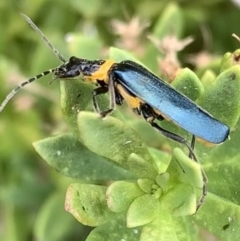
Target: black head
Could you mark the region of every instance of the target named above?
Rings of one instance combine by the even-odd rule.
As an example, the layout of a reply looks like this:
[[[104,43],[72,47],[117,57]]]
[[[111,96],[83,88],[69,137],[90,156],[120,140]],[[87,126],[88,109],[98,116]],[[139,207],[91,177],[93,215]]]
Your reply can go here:
[[[59,67],[58,67],[54,73],[54,79],[63,79],[81,77],[86,77],[90,76],[97,71],[100,67],[105,61],[103,60],[90,60],[79,58],[73,56],[69,59],[70,60]]]

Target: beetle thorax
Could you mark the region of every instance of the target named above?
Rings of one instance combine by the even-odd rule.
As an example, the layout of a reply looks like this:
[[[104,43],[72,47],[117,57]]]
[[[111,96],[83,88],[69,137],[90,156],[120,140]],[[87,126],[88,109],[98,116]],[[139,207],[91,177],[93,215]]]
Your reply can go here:
[[[106,83],[108,82],[108,71],[111,67],[114,62],[115,61],[107,60],[88,60],[75,57],[71,57],[67,63],[65,63],[61,66],[55,71],[55,78],[66,79],[81,77],[84,79],[88,80],[91,82],[96,83],[98,80],[103,81]]]

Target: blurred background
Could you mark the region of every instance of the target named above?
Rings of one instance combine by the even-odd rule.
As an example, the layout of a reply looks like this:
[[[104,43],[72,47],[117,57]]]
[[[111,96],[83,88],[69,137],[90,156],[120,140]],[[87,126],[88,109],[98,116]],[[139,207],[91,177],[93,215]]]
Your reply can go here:
[[[91,59],[108,57],[108,50],[111,45],[132,52],[156,74],[171,76],[174,70],[163,73],[166,68],[166,59],[177,51],[181,50],[173,69],[177,66],[187,66],[197,71],[199,75],[209,66],[218,74],[219,62],[224,53],[239,48],[240,44],[231,37],[232,32],[240,35],[239,21],[240,17],[240,1],[216,0],[180,0],[171,2],[166,0],[117,0],[113,1],[103,0],[37,0],[33,1],[25,0],[12,1],[1,0],[0,6],[0,103],[13,87],[47,69],[58,66],[62,63],[51,51],[37,34],[19,14],[21,12],[29,16],[63,55],[66,59],[72,55]],[[15,96],[0,115],[0,241],[17,241],[40,240],[48,241],[63,240],[85,240],[90,228],[82,226],[69,214],[64,211],[64,199],[67,186],[72,182],[76,182],[57,173],[53,170],[37,155],[32,146],[33,142],[68,130],[62,117],[59,96],[59,83],[56,81],[49,86],[51,77],[47,77],[30,85]],[[201,235],[199,240],[215,240],[214,237]],[[89,48],[89,42],[93,47]]]

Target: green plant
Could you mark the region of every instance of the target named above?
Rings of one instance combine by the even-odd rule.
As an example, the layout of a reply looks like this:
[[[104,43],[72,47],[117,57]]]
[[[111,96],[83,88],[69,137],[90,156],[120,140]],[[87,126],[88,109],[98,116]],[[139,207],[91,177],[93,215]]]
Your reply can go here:
[[[175,87],[183,92],[219,119],[235,130],[231,135],[232,139],[220,146],[209,148],[201,144],[197,144],[196,151],[209,179],[209,192],[205,202],[199,211],[195,214],[197,199],[201,193],[202,184],[201,167],[190,159],[180,148],[174,148],[172,155],[161,150],[148,147],[144,142],[144,136],[140,137],[142,130],[147,123],[136,121],[129,113],[124,117],[116,110],[113,116],[102,119],[96,114],[88,112],[92,108],[91,92],[93,87],[80,81],[71,80],[61,81],[61,102],[63,114],[71,132],[42,140],[34,143],[35,149],[49,164],[62,174],[72,178],[79,178],[84,182],[71,184],[68,189],[65,204],[65,208],[80,222],[85,225],[95,227],[86,240],[116,240],[120,239],[131,240],[196,240],[198,233],[193,227],[194,223],[208,230],[221,239],[226,240],[237,240],[240,234],[238,229],[240,214],[237,182],[240,169],[237,154],[228,150],[238,143],[235,139],[239,134],[236,126],[240,113],[240,67],[234,57],[238,51],[223,57],[220,74],[208,79],[209,71],[203,74],[203,85],[195,73],[186,68],[177,73],[172,83]],[[112,47],[109,58],[116,60],[135,59],[131,54]],[[188,136],[170,123],[163,123],[167,128]],[[87,49],[94,49],[97,44],[93,41],[88,41]],[[102,97],[101,102],[102,106],[106,106],[108,97]],[[76,37],[77,41],[72,43],[82,46],[80,37]],[[163,137],[157,138],[155,143],[163,140]],[[80,48],[78,56],[83,56]],[[101,181],[96,184],[88,184],[94,182]]]
[[[129,7],[134,9],[138,15],[151,16],[152,25],[151,34],[155,47],[149,40],[144,45],[144,53],[139,52],[138,57],[133,57],[131,53],[112,47],[107,57],[119,61],[126,59],[139,60],[152,71],[172,81],[172,85],[195,101],[219,119],[231,127],[231,139],[217,147],[206,147],[199,142],[196,147],[196,153],[209,179],[209,193],[203,206],[194,216],[196,201],[200,195],[202,184],[199,166],[189,159],[183,147],[167,140],[154,131],[150,126],[124,107],[116,111],[104,121],[92,112],[91,92],[93,87],[78,80],[61,81],[61,106],[69,132],[44,139],[34,143],[34,147],[47,163],[59,172],[59,176],[41,163],[31,162],[37,158],[31,152],[26,155],[24,150],[29,150],[29,139],[43,139],[47,131],[40,132],[42,122],[51,123],[51,132],[59,132],[61,115],[54,92],[43,95],[51,100],[38,100],[39,113],[32,108],[25,112],[14,113],[9,109],[9,117],[1,117],[0,131],[3,130],[4,140],[1,144],[1,192],[2,216],[6,218],[8,236],[4,240],[26,240],[30,233],[40,240],[66,240],[66,236],[72,233],[73,227],[81,231],[80,238],[86,229],[79,223],[74,222],[70,214],[63,211],[66,188],[68,184],[65,208],[81,223],[95,227],[86,240],[199,240],[199,230],[206,229],[220,239],[234,241],[239,239],[239,197],[238,182],[239,166],[238,162],[239,136],[239,79],[238,50],[224,55],[220,64],[220,57],[204,66],[197,65],[194,72],[187,68],[180,69],[183,58],[178,56],[171,71],[166,74],[162,64],[166,53],[156,51],[159,46],[158,39],[175,38],[183,48],[184,42],[178,40],[183,34],[183,30],[192,33],[200,20],[209,22],[213,29],[214,43],[211,51],[231,49],[230,37],[223,25],[229,19],[238,15],[237,10],[223,18],[219,6],[218,11],[214,12],[217,1],[208,2],[201,1],[188,4],[183,1],[184,8],[179,8],[176,4],[163,1],[156,7],[147,0],[138,5],[132,1],[128,1]],[[62,33],[67,33],[66,29],[74,29],[73,23],[81,16],[87,27],[97,26],[101,35],[105,30],[104,19],[122,18],[117,1],[111,2],[107,8],[98,12],[100,1],[92,1],[81,3],[83,1],[71,1],[71,9],[63,0],[57,5],[53,3],[53,8],[44,7],[45,0],[40,0],[33,11],[41,20],[46,29],[56,25],[56,33],[51,40],[60,50],[67,49],[71,55],[93,59],[101,57],[102,49],[112,40],[107,32],[104,36],[84,36],[76,29],[66,46],[58,43]],[[23,36],[23,25],[27,27],[24,32],[29,37],[34,35],[25,23],[14,20],[8,36],[1,46],[3,53],[8,49],[4,46],[11,46],[8,57],[14,56],[15,61],[33,74],[51,66],[55,56],[49,58],[42,54],[42,47],[28,52],[29,45],[19,47],[10,36]],[[15,64],[7,58],[1,58],[1,76],[4,80]],[[163,126],[189,139],[191,136],[165,120]],[[100,98],[102,109],[108,105],[108,98]],[[211,11],[204,9],[205,4],[212,4]],[[1,96],[5,97],[5,90],[1,89]],[[0,11],[6,16],[9,11]],[[9,165],[8,159],[10,155],[12,158]],[[35,166],[40,172],[33,171]],[[58,16],[64,16],[60,22]],[[236,25],[227,26],[235,29]],[[44,11],[39,11],[41,5]],[[64,176],[73,178],[67,180]],[[26,164],[30,159],[30,166]]]

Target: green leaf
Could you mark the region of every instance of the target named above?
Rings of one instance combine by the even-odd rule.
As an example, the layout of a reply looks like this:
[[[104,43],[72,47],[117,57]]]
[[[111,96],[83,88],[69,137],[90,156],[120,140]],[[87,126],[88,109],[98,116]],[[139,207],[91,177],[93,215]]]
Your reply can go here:
[[[199,240],[197,239],[198,231],[197,233],[194,224],[193,226],[192,220],[191,218],[185,217],[174,217],[174,220],[172,217],[169,213],[165,208],[164,206],[160,205],[160,208],[156,217],[152,222],[144,226],[141,234],[140,241],[157,241],[161,240],[166,241],[188,241]]]
[[[161,204],[159,210],[156,210],[156,216],[154,220],[150,223],[144,226],[141,234],[140,241],[156,241],[160,240],[167,241],[179,241],[175,231],[175,228],[172,222],[172,218],[170,214],[163,208],[162,209]]]
[[[221,121],[226,124],[230,127],[234,127],[239,119],[240,111],[240,66],[235,65],[220,74],[215,80],[212,85],[207,88],[201,96],[197,102],[206,110]]]
[[[156,170],[151,162],[149,162],[145,160],[136,154],[135,153],[131,153],[129,157],[127,162],[129,166],[129,168],[137,177],[142,178],[146,178],[150,179],[155,180],[155,176],[157,175],[157,171]]]
[[[238,163],[238,152],[240,140],[240,122],[238,121],[237,125],[236,125],[232,131],[231,130],[230,136],[224,143],[215,147],[214,148],[212,152],[210,152],[210,153],[204,161],[204,167],[212,166],[213,169],[215,167],[213,166],[219,163],[222,163],[230,161],[234,158],[236,158],[236,162]],[[205,154],[205,150],[203,153]]]
[[[86,240],[87,241],[119,241],[123,240],[128,241],[126,240],[133,241],[139,241],[139,237],[141,233],[141,228],[138,227],[133,229],[129,228],[126,227],[125,215],[118,215],[113,219],[105,224],[97,227],[91,232]]]
[[[208,86],[209,86],[213,83],[216,78],[216,73],[215,75],[214,71],[210,70],[206,70],[203,74],[201,78],[202,86],[203,84],[204,88],[208,88]]]
[[[148,147],[148,149],[150,153],[153,158],[155,164],[154,166],[158,173],[162,173],[166,171],[171,161],[172,156],[167,152],[161,151],[157,149]]]
[[[202,196],[203,181],[201,169],[201,165],[197,163],[191,159],[179,148],[175,148],[173,152],[176,158],[176,159],[173,158],[167,170],[170,175],[169,185],[169,189],[166,194],[161,197],[162,202],[164,202],[168,211],[175,215],[189,215],[195,213],[196,209],[196,193],[195,188],[200,189]]]
[[[47,163],[59,172],[66,176],[74,178],[78,178],[88,180],[109,180],[130,179],[134,178],[133,174],[121,168],[114,165],[107,159],[97,155],[89,150],[84,146],[74,137],[70,134],[63,134],[54,137],[50,137],[33,143],[35,149],[42,157]]]
[[[156,199],[153,195],[147,194],[145,194],[135,199],[131,204],[128,210],[127,215],[127,226],[130,227],[136,227],[144,225],[153,221],[156,216],[157,216],[160,203],[159,204],[159,199]]]
[[[172,186],[176,185],[180,183],[185,183],[193,185],[195,188],[202,189],[203,185],[203,181],[201,169],[202,168],[200,164],[189,158],[181,149],[177,148],[176,147],[173,151],[174,155],[168,167],[167,171],[170,175],[170,185]]]
[[[114,217],[115,213],[114,213],[108,208],[106,200],[106,193],[107,187],[88,184],[82,184],[76,183],[70,185],[67,191],[66,197],[65,206],[66,211],[70,212],[78,221],[85,225],[92,226],[97,226],[103,224],[107,222]]]
[[[187,216],[183,217],[175,217],[172,220],[174,226],[174,230],[179,240],[180,241],[188,241],[199,240],[199,228],[195,225],[193,225],[193,223],[192,216]]]
[[[170,176],[169,178],[169,173],[165,172],[165,173],[158,174],[156,177],[156,182],[158,185],[163,191],[164,193],[167,189],[169,184],[169,180]]]
[[[230,68],[235,65],[239,65],[239,59],[240,53],[240,49],[238,49],[233,52],[234,53],[229,53],[229,52],[225,54],[224,55],[222,58],[221,64],[221,68],[220,72],[222,72]]]
[[[216,75],[219,74],[221,62],[221,57],[219,56],[215,56],[213,60],[211,60],[211,62],[206,65],[205,65],[201,67],[201,65],[197,70],[196,68],[196,73],[199,78],[202,78],[205,72],[210,70],[211,71]],[[207,85],[206,85],[203,87],[207,87]],[[204,85],[204,83],[202,84]]]
[[[138,180],[137,178],[137,183],[139,187],[143,192],[148,194],[152,194],[152,189],[154,184],[156,185],[154,181],[150,179],[144,178],[139,178]]]
[[[174,33],[175,34],[178,36],[180,36],[182,32],[182,23],[183,25],[181,10],[178,6],[178,5],[173,2],[172,2],[168,4],[164,10],[162,15],[159,18],[155,25],[153,30],[153,34],[160,39],[166,36]]]
[[[75,226],[76,222],[64,209],[63,205],[64,201],[64,194],[60,193],[55,193],[50,196],[45,202],[42,206],[37,216],[34,227],[34,237],[38,240],[50,241],[54,241],[65,240],[66,236],[70,234]],[[78,227],[81,229],[81,226]]]
[[[161,200],[161,205],[163,205],[169,213],[174,216],[184,216],[194,214],[196,211],[196,194],[193,187],[189,184],[178,184],[173,187],[167,191],[167,193],[162,196],[160,202]]]
[[[173,151],[174,155],[176,158],[180,168],[183,169],[179,171],[183,173],[184,171],[184,179],[186,179],[188,183],[197,188],[202,189],[203,186],[202,169],[201,165],[190,158],[179,148],[175,148]]]
[[[224,54],[221,60],[221,67],[220,72],[222,72],[233,66],[234,64],[233,54],[229,52],[228,52]]]
[[[61,101],[61,107],[64,118],[70,129],[73,134],[77,135],[78,131],[77,122],[77,116],[80,111],[86,110],[91,111],[93,110],[92,105],[92,92],[94,88],[92,85],[84,83],[80,80],[74,80],[70,79],[72,80],[64,80],[60,81]],[[107,105],[107,100],[102,98],[99,99],[100,103],[103,99],[105,105]]]
[[[117,181],[110,185],[107,190],[106,194],[108,207],[114,212],[119,212],[126,211],[131,203],[138,197],[144,194],[144,193],[139,187],[136,183],[134,183],[123,181]]]
[[[172,83],[172,86],[182,93],[188,97],[192,100],[195,100],[199,98],[199,97],[203,92],[204,91],[203,86],[201,82],[197,76],[194,72],[187,68],[183,68],[185,69],[182,69],[178,72],[176,77]]]
[[[220,240],[224,240],[235,241],[239,240],[240,234],[240,209],[239,205],[234,204],[225,199],[221,198],[210,193],[209,192],[204,204],[201,208],[197,213],[195,217],[196,223],[204,228],[214,235]]]
[[[209,180],[208,184],[208,188],[210,192],[221,197],[233,202],[238,205],[240,205],[239,192],[239,185],[237,185],[239,182],[240,165],[239,164],[240,155],[237,155],[231,159],[227,159],[221,163],[215,163],[214,160],[211,162],[206,162],[205,165],[205,170]]]
[[[88,148],[95,153],[99,155],[103,156],[112,160],[119,165],[126,169],[130,169],[129,165],[128,160],[129,155],[134,152],[140,156],[145,160],[151,163],[152,161],[151,157],[145,145],[141,141],[139,137],[136,132],[123,122],[117,119],[110,116],[106,118],[102,119],[97,114],[86,112],[80,112],[78,116],[79,138],[84,144]]]

